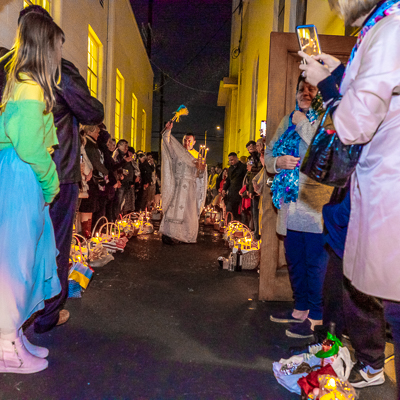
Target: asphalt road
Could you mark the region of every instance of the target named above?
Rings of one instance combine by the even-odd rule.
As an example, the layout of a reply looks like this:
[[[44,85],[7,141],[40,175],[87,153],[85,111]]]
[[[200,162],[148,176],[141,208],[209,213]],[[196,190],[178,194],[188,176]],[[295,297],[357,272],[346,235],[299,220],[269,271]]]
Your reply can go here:
[[[285,325],[275,324],[269,321],[269,313],[291,307],[291,303],[267,303],[257,301],[258,275],[255,271],[238,273],[218,269],[217,257],[228,253],[219,235],[209,228],[201,229],[197,245],[163,245],[157,233],[131,239],[123,253],[105,267],[96,269],[93,280],[81,299],[70,299],[66,307],[72,314],[68,323],[42,335],[35,335],[31,327],[27,331],[28,337],[35,343],[50,348],[49,368],[41,373],[30,375],[0,374],[0,399],[182,399],[219,399],[223,400],[244,399],[286,400],[299,398],[279,385],[272,374],[272,362],[286,357],[289,346],[300,343],[285,336]],[[360,390],[360,400],[395,400],[395,385],[388,379],[383,386]]]

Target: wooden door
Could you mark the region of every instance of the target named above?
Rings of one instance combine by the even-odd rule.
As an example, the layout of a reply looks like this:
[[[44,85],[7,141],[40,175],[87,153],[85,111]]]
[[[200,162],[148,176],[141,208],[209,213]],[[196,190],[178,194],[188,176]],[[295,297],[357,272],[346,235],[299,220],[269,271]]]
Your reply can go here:
[[[298,77],[300,73],[299,66],[301,60],[297,53],[299,48],[296,33],[286,33],[272,32],[270,44],[270,57],[268,89],[267,128],[267,143],[272,139],[279,124],[283,117],[293,111],[295,106],[295,94]],[[259,295],[259,300],[280,301],[292,301],[292,293],[285,261],[282,238],[276,234],[277,211],[273,205],[270,189],[266,187],[263,194],[262,236]],[[347,60],[356,41],[356,37],[349,37],[320,35],[320,43],[322,51],[336,57],[345,63]]]

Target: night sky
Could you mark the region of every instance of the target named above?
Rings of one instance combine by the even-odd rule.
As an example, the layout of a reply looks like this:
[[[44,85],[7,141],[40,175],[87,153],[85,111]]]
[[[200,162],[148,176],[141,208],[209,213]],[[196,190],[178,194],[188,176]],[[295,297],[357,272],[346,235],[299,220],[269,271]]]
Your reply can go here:
[[[183,117],[180,123],[174,126],[173,133],[179,140],[182,133],[191,132],[197,136],[196,148],[204,142],[204,131],[209,128],[206,144],[210,147],[209,164],[222,161],[223,130],[217,131],[213,128],[219,125],[223,128],[224,118],[224,107],[216,107],[220,80],[229,75],[230,40],[232,0],[154,0],[153,9],[153,31],[152,54],[153,68],[155,75],[155,83],[160,83],[161,75],[158,67],[181,84],[167,78],[167,83],[164,87],[164,121],[170,119],[179,105],[184,104],[189,110],[189,116]],[[139,28],[146,25],[148,20],[148,0],[130,0]],[[153,101],[153,128],[152,151],[158,151],[159,113],[159,93],[155,91]],[[199,90],[193,90],[182,85],[188,86]]]

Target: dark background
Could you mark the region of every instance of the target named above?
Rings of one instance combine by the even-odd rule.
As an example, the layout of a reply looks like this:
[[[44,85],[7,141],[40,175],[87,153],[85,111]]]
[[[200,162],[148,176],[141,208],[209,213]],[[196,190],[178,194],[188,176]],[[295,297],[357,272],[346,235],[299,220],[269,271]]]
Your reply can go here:
[[[210,149],[208,160],[209,165],[222,162],[223,142],[224,107],[217,107],[219,83],[224,77],[229,75],[230,41],[232,0],[153,0],[152,48],[151,58],[155,79],[155,85],[159,86],[161,81],[161,70],[167,74],[164,87],[164,122],[172,118],[174,112],[182,103],[189,109],[189,115],[182,118],[180,123],[174,125],[173,134],[180,140],[184,133],[189,132],[196,134],[197,142],[195,148],[204,143],[204,131],[208,129],[207,145]],[[130,0],[132,8],[146,45],[146,35],[148,19],[148,0]],[[153,101],[152,151],[158,151],[159,146],[160,106],[160,90],[155,90]],[[220,132],[215,129],[216,125],[222,126]]]

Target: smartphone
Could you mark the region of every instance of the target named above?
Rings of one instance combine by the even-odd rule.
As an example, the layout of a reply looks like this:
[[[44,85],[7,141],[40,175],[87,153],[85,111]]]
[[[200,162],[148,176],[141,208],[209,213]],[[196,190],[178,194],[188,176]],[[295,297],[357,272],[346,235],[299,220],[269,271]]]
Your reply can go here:
[[[302,51],[311,56],[313,56],[321,54],[321,50],[318,36],[317,29],[315,25],[302,25],[296,27],[296,30],[300,48]]]
[[[261,122],[260,135],[261,137],[265,137],[266,135],[266,120],[262,120]]]

